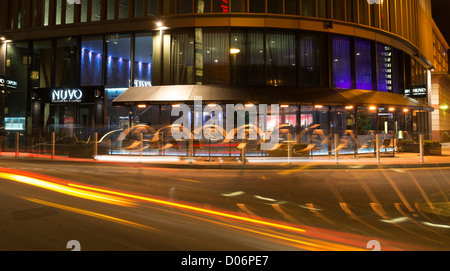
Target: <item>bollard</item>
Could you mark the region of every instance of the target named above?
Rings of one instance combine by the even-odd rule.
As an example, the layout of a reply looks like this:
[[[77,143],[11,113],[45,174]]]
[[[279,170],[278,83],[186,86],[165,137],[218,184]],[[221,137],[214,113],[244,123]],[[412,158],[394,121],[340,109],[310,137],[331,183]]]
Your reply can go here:
[[[287,145],[288,143],[287,147],[288,145],[288,165],[292,164],[291,163],[291,148],[292,148],[291,144],[292,138],[292,136],[289,132],[288,136],[288,140]]]
[[[19,158],[19,146],[20,148],[19,143],[19,132],[16,132],[16,149],[15,158]]]
[[[194,155],[194,136],[191,134],[189,145],[189,164],[192,164]]]
[[[143,137],[143,133],[140,133],[140,155],[142,158],[143,154],[143,146],[144,142]]]
[[[380,161],[380,136],[378,133],[376,136],[376,152],[377,162],[379,165]]]
[[[338,164],[338,157],[339,151],[338,147],[339,141],[339,136],[340,135],[336,134],[334,136],[335,153],[335,163]]]
[[[97,157],[98,153],[98,133],[96,132],[94,136],[95,141],[94,142],[94,154],[93,158],[95,159]]]
[[[243,139],[243,146],[241,150],[242,156],[242,165],[245,165],[246,163],[246,139]]]
[[[51,159],[54,159],[55,153],[55,132],[53,132],[52,135],[52,152]]]
[[[420,154],[420,157],[421,163],[424,163],[424,138],[423,134],[420,134],[419,137]]]

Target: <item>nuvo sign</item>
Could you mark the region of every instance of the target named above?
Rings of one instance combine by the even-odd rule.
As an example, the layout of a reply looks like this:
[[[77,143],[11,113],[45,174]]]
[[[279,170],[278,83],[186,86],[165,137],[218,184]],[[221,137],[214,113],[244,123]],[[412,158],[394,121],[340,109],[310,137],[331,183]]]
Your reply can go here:
[[[52,103],[82,103],[83,93],[81,89],[75,89],[77,88],[73,89],[53,89],[51,94],[52,98],[51,99]]]

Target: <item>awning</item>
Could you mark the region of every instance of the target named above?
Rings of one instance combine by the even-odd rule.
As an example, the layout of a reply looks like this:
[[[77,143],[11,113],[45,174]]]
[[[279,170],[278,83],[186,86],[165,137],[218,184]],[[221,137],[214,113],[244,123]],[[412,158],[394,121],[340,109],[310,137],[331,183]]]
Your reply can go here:
[[[402,107],[407,107],[413,110],[433,111],[434,108],[425,103],[403,95],[374,91],[352,89],[316,88],[282,87],[259,86],[251,87],[217,86],[219,85],[175,85],[171,86],[134,87],[127,90],[113,101],[113,106],[162,105],[167,105],[184,103],[187,104],[193,104],[196,97],[201,97],[203,104],[209,104],[213,103],[222,104],[236,104],[240,103],[245,104],[249,103],[258,104],[304,105],[343,106],[366,107],[370,106],[385,107],[391,106]]]

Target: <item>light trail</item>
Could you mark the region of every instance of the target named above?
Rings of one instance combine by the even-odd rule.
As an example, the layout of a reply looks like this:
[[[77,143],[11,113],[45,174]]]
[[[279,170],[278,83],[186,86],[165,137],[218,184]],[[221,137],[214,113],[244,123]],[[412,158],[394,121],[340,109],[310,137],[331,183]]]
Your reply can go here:
[[[186,204],[178,203],[125,191],[120,191],[86,185],[23,171],[6,169],[0,169],[0,178],[46,189],[68,195],[90,200],[103,202],[121,206],[133,207],[138,206],[139,201],[186,211],[220,219],[241,223],[243,225],[233,225],[233,223],[224,223],[200,217],[202,216],[189,215],[177,212],[180,215],[186,215],[198,219],[271,238],[274,238],[280,241],[294,243],[296,247],[302,247],[303,249],[320,250],[360,250],[365,247],[364,237],[337,232],[325,231],[319,228],[314,228],[303,226],[301,228],[289,223],[281,223],[260,218],[240,216],[226,211],[216,211]],[[157,230],[157,229],[118,218],[84,210],[30,198],[25,198],[34,202],[86,215],[127,225],[146,230]],[[292,235],[293,233],[302,235]],[[281,230],[282,232],[274,231]],[[170,210],[164,210],[170,212]]]
[[[117,197],[107,195],[74,188],[60,184],[36,178],[12,173],[0,172],[0,178],[18,182],[38,187],[68,195],[86,199],[111,204],[123,206],[136,206],[133,202],[129,200],[125,200]]]
[[[98,213],[85,210],[71,207],[63,205],[52,203],[27,197],[20,197],[20,198],[37,203],[65,210],[82,214],[101,219],[106,220],[125,225],[144,230],[159,231],[163,231],[158,229],[150,227],[140,224],[136,223],[126,220]]]

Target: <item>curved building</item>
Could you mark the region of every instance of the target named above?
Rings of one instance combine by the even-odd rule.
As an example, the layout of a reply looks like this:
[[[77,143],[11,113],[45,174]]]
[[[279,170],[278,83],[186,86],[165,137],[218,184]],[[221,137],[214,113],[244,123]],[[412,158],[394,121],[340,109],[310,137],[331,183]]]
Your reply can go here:
[[[227,104],[262,105],[279,105],[279,115],[269,115],[267,124],[269,131],[280,123],[299,142],[309,143],[319,140],[312,153],[332,153],[331,135],[336,134],[358,143],[347,148],[360,153],[365,142],[371,141],[376,133],[391,141],[393,147],[397,139],[417,139],[418,134],[431,135],[429,85],[433,54],[431,0],[140,0],[82,0],[76,1],[54,0],[3,0],[1,8],[1,34],[3,38],[0,73],[5,81],[4,117],[8,131],[24,130],[31,145],[43,134],[53,131],[74,133],[86,128],[105,128],[109,130],[139,123],[148,125],[156,129],[172,124],[177,118],[171,115],[173,107],[183,103],[193,108],[196,97],[202,97],[203,106],[218,104],[224,111]],[[205,113],[188,117],[194,122],[206,123],[212,116]],[[217,118],[226,118],[226,112]]]

